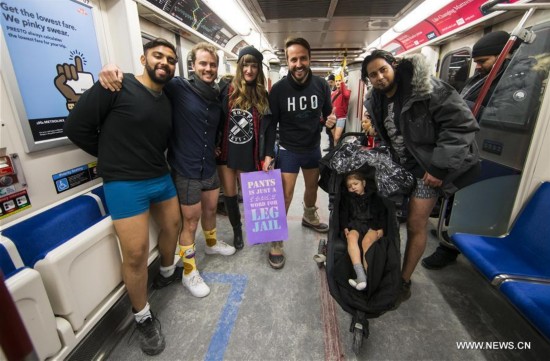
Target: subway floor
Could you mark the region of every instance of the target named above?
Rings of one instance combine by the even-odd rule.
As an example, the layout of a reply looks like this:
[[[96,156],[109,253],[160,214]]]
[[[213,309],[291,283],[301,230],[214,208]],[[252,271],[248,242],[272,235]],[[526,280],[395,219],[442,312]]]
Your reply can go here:
[[[300,174],[296,187],[295,196],[288,214],[289,240],[285,241],[286,264],[282,270],[272,270],[267,261],[268,245],[245,245],[244,249],[229,257],[205,255],[203,233],[197,232],[197,263],[202,275],[211,288],[211,293],[203,299],[194,298],[179,282],[160,290],[150,290],[150,304],[160,321],[166,338],[166,348],[163,353],[151,359],[159,360],[415,360],[543,360],[550,354],[550,344],[537,333],[481,276],[461,255],[456,264],[439,271],[428,270],[419,265],[413,275],[412,297],[397,309],[370,321],[370,334],[357,354],[352,351],[353,335],[349,330],[351,318],[329,295],[324,268],[320,269],[313,260],[319,241],[327,236],[301,226],[302,208],[303,180]],[[145,360],[149,358],[140,351],[137,339],[131,335],[133,328],[129,323],[117,344],[101,358],[112,360]],[[523,350],[497,349],[490,350],[462,349],[460,342],[510,342],[531,347]],[[231,240],[231,229],[227,217],[218,215],[218,234],[221,239]],[[329,216],[327,195],[319,189],[318,203],[320,217],[326,222]],[[431,254],[439,242],[430,234],[425,255]],[[401,224],[402,254],[407,231]],[[435,228],[438,219],[431,219],[431,228]]]

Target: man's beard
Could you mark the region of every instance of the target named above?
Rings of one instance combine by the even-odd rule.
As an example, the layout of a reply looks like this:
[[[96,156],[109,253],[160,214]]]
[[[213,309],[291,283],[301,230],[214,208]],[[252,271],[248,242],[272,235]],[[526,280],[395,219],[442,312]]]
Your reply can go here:
[[[170,71],[169,67],[167,66],[160,66],[160,65],[155,68],[152,68],[146,61],[145,68],[151,80],[155,83],[161,85],[163,85],[169,82],[173,77],[174,73]],[[158,69],[162,69],[166,72],[166,76],[165,77],[161,77],[157,76],[155,70],[157,70]]]
[[[377,88],[377,90],[385,94],[389,93],[390,92],[394,89],[395,85],[395,82],[392,82],[387,86],[383,88]]]

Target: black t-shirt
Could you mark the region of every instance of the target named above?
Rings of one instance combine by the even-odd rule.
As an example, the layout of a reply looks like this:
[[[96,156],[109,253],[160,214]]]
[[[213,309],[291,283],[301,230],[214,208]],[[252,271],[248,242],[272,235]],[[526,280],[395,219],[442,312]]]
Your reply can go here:
[[[228,118],[228,139],[227,166],[232,169],[240,170],[245,172],[249,172],[257,170],[254,161],[254,157],[250,156],[255,152],[254,148],[255,144],[253,114],[253,110],[231,109]]]

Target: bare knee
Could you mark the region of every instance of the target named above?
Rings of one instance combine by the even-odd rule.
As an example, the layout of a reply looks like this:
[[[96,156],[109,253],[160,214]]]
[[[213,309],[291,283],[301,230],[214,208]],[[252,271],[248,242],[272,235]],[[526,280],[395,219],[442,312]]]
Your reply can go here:
[[[199,219],[193,219],[195,218],[191,219],[185,219],[183,225],[183,230],[190,233],[195,233],[198,227]]]
[[[134,249],[125,251],[123,258],[123,263],[126,267],[136,271],[141,270],[147,266],[147,261],[149,253],[148,250],[148,244],[143,247],[135,248]]]
[[[181,228],[182,224],[182,223],[181,219],[177,218],[173,219],[172,219],[165,221],[161,227],[160,232],[165,232],[171,234],[177,234]]]

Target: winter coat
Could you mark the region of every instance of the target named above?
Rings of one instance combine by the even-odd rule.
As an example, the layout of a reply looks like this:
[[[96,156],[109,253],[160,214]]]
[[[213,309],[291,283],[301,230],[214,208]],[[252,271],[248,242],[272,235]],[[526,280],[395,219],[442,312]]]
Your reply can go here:
[[[453,87],[442,81],[431,76],[429,65],[424,57],[420,54],[409,57],[403,58],[395,68],[395,80],[397,84],[398,99],[401,103],[401,112],[398,118],[398,126],[403,136],[405,146],[423,169],[433,176],[443,181],[441,189],[445,195],[449,196],[458,190],[459,177],[474,167],[479,167],[479,158],[478,149],[475,140],[475,134],[479,129],[479,125],[467,105]],[[386,95],[374,89],[368,95],[365,105],[380,136],[387,144],[392,144],[383,124],[382,113],[383,99]]]

